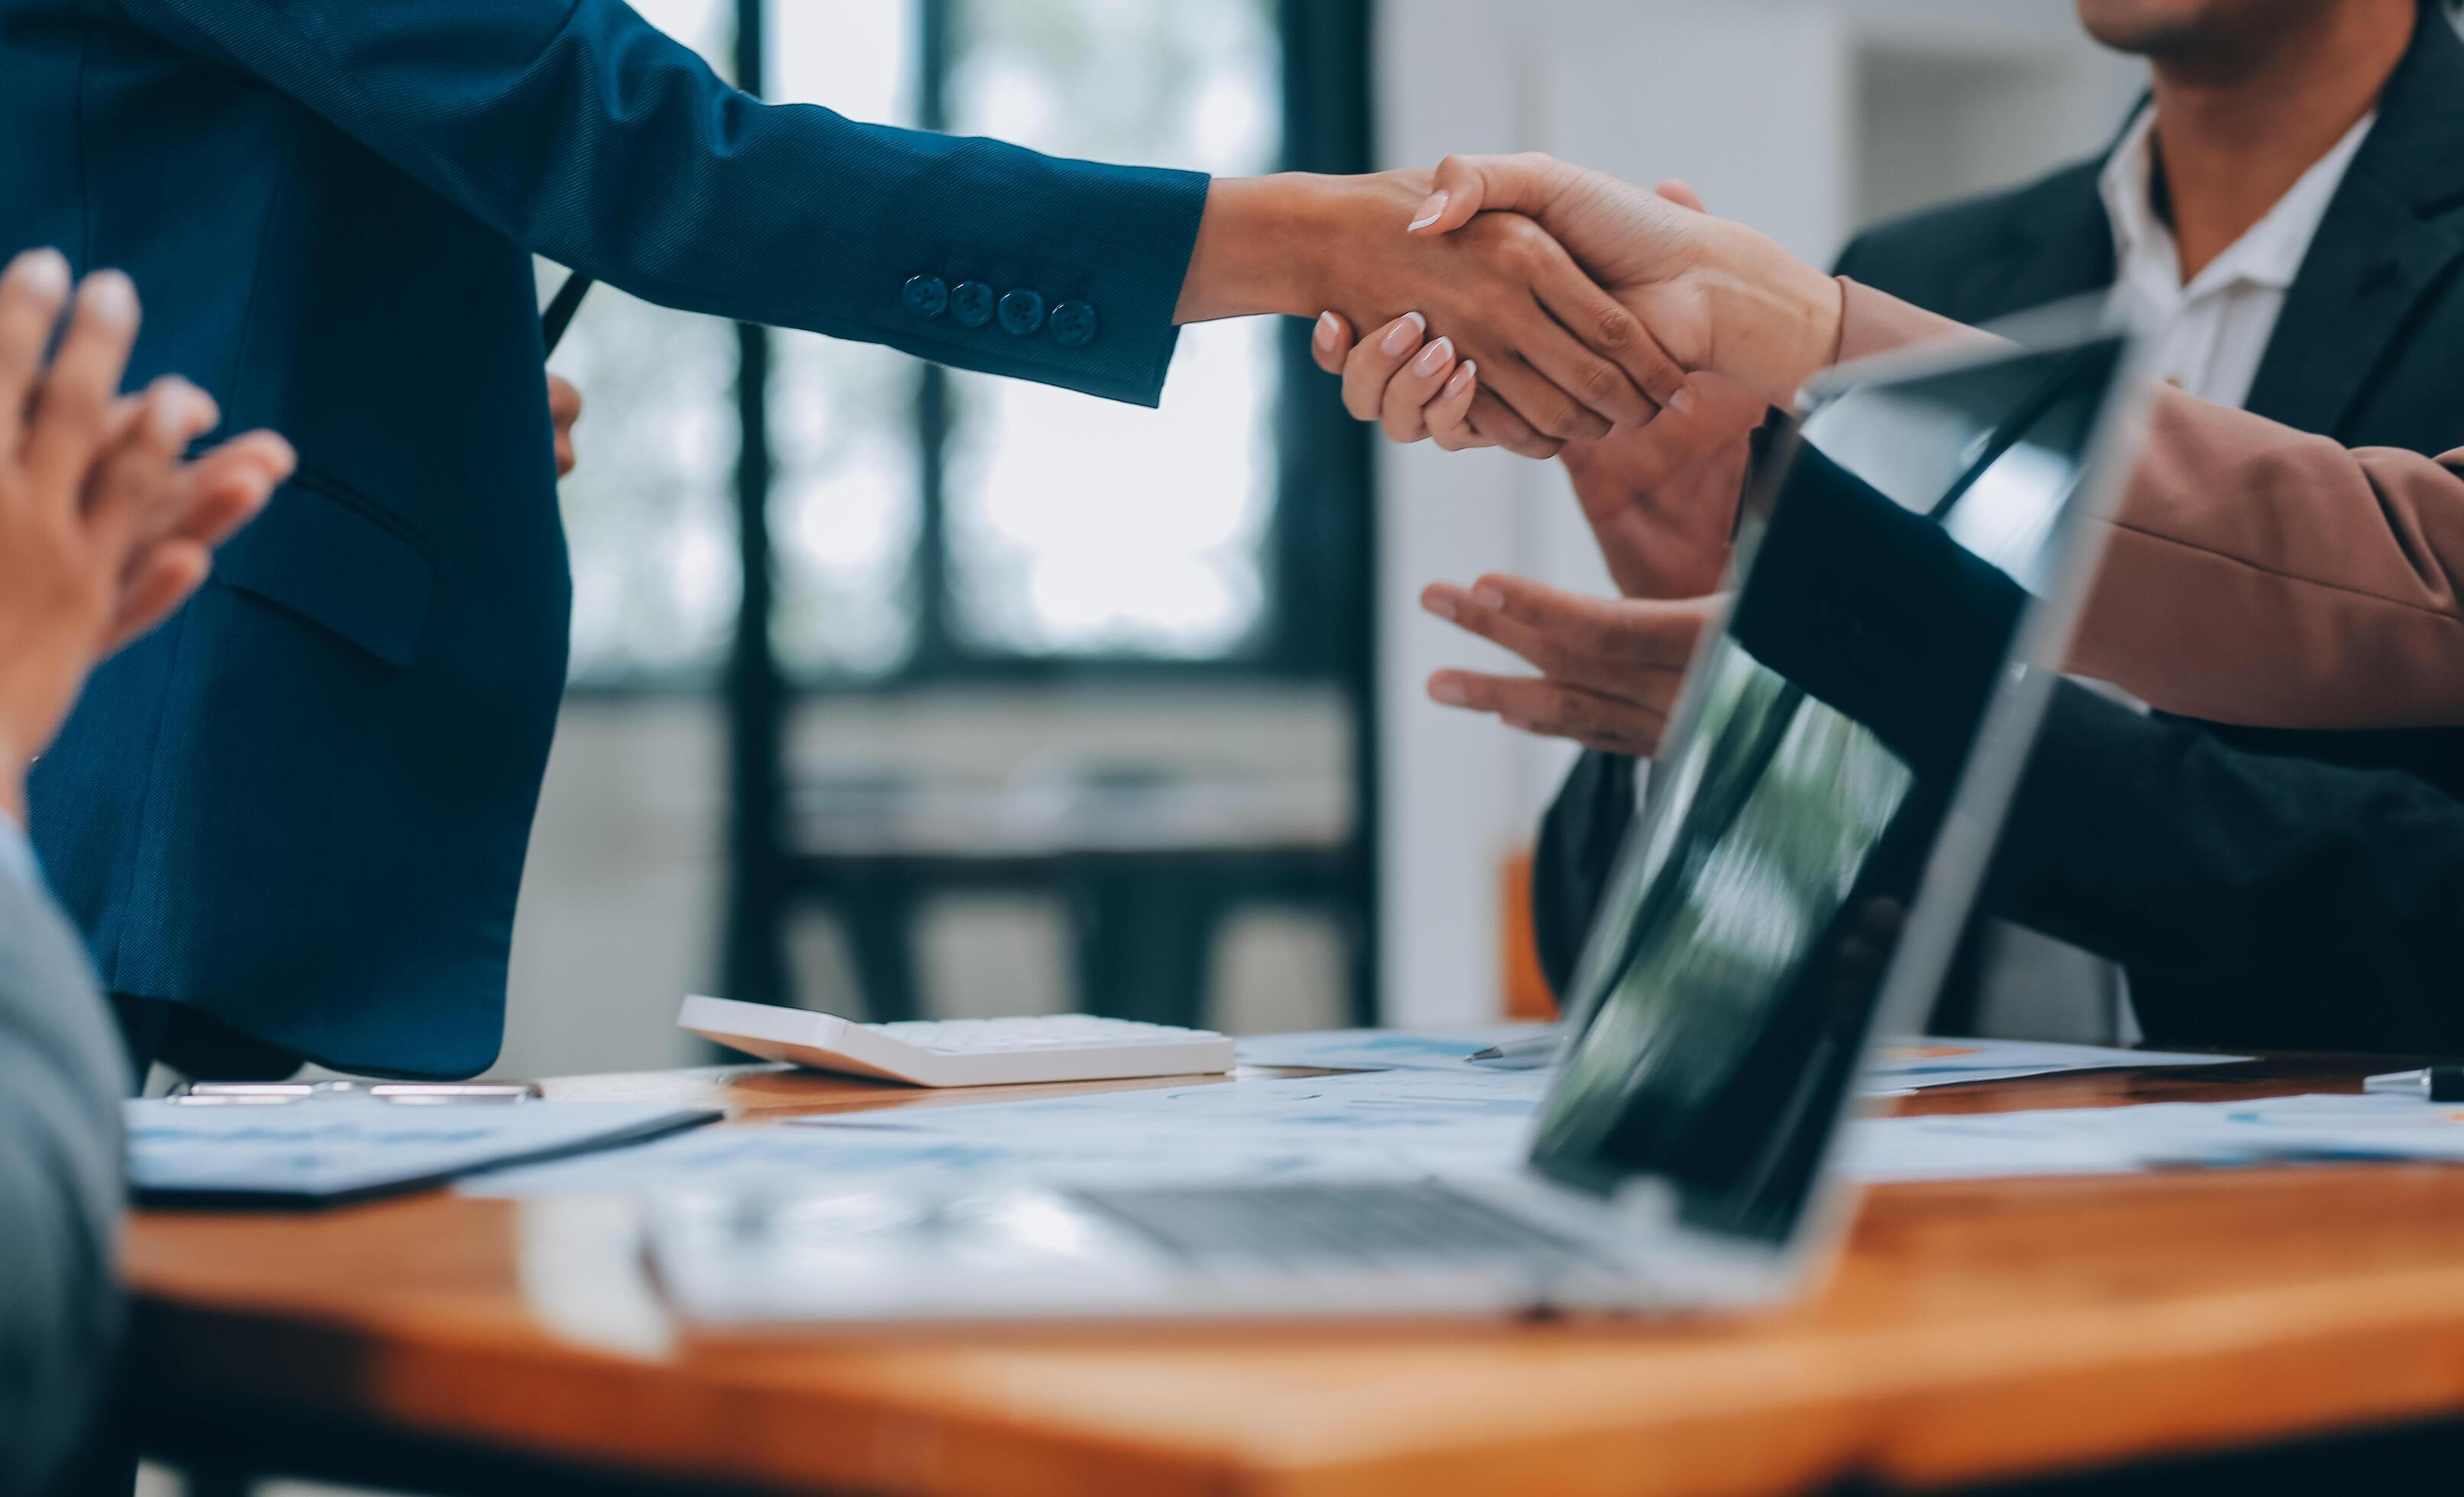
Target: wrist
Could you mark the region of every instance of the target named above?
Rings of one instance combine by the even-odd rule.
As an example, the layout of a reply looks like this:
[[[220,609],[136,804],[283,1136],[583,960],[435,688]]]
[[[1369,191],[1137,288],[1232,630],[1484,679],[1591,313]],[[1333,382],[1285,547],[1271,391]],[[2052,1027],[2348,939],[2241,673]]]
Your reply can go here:
[[[1735,224],[1724,224],[1712,257],[1714,369],[1749,386],[1771,406],[1788,408],[1802,384],[1836,362],[1841,335],[1843,291],[1837,279],[1791,254],[1764,235]]]
[[[1268,314],[1311,317],[1324,308],[1313,299],[1318,295],[1319,180],[1297,172],[1252,178],[1217,178],[1211,184],[1174,319],[1179,323]]]

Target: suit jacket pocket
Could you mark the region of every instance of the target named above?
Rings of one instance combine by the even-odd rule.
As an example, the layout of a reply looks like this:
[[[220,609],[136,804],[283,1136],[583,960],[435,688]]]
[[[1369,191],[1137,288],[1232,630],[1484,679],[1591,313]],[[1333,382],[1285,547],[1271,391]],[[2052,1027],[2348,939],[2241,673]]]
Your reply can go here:
[[[225,584],[301,615],[392,667],[407,669],[415,663],[433,590],[434,565],[425,542],[371,501],[330,476],[304,467],[257,519],[226,545],[216,563],[216,575]]]

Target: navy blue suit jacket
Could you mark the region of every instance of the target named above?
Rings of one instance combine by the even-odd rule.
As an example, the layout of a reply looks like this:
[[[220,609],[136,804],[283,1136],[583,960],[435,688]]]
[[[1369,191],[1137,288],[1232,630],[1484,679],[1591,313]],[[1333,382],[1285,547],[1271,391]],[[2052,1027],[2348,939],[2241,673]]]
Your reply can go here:
[[[193,1004],[255,1038],[345,1068],[442,1075],[477,1071],[496,1054],[517,888],[565,669],[570,584],[556,502],[532,252],[668,306],[885,343],[948,363],[1153,404],[1176,341],[1171,321],[1206,194],[1203,177],[1055,161],[1002,144],[857,124],[818,107],[761,105],[615,0],[0,0],[0,252],[55,244],[78,265],[130,271],[146,303],[132,380],[176,369],[215,395],[232,429],[270,426],[296,443],[302,467],[189,608],[103,670],[33,782],[34,837],[112,991]]]

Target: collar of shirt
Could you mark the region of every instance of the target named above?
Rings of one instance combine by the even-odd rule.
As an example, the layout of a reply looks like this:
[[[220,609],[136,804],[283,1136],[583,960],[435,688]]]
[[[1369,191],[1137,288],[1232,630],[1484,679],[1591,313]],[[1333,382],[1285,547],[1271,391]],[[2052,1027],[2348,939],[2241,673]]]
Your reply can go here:
[[[2291,187],[2264,216],[2186,285],[2181,281],[2179,253],[2173,234],[2154,210],[2150,191],[2154,161],[2154,110],[2149,106],[2136,117],[2101,173],[2100,190],[2115,237],[2117,307],[2154,341],[2160,376],[2171,378],[2200,397],[2238,406],[2246,396],[2289,290],[2341,183],[2377,118],[2374,112],[2358,122]]]
[[[2180,280],[2178,247],[2168,227],[2156,214],[2151,200],[2155,111],[2144,107],[2105,165],[2100,179],[2100,191],[2115,234],[2120,281],[2138,293],[2160,292],[2172,302],[2199,299],[2242,283],[2281,291],[2289,289],[2340,186],[2376,120],[2375,110],[2356,123],[2326,154],[2315,162],[2265,215],[2186,286]]]

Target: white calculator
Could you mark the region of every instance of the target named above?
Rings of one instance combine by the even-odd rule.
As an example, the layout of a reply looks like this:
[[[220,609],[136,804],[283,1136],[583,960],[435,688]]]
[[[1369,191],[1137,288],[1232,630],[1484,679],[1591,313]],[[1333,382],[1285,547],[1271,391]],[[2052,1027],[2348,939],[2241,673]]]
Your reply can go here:
[[[936,1088],[1111,1079],[1226,1072],[1234,1067],[1234,1043],[1226,1036],[1209,1031],[1083,1015],[863,1024],[803,1009],[692,995],[682,1003],[678,1026],[720,1044],[761,1057],[814,1068]]]

